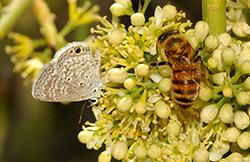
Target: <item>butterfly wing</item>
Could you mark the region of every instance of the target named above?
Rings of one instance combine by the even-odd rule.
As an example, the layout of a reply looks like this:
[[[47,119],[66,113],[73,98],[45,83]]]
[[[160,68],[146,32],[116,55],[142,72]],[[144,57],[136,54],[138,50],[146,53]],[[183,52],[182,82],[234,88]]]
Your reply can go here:
[[[33,85],[32,90],[32,96],[36,99],[43,101],[50,102],[67,102],[76,101],[78,98],[77,89],[66,82],[63,82],[62,78],[58,75],[56,68],[56,63],[53,59],[52,61],[45,65],[36,79]]]
[[[94,58],[92,55],[89,47],[80,42],[75,42],[68,45],[69,47],[65,47],[65,49],[62,53],[56,54],[59,55],[57,59],[57,67],[59,74],[64,81],[77,88],[77,93],[82,94],[78,97],[80,97],[83,99],[95,97],[100,86],[101,80],[99,72],[100,60],[100,54],[99,52],[94,55]]]

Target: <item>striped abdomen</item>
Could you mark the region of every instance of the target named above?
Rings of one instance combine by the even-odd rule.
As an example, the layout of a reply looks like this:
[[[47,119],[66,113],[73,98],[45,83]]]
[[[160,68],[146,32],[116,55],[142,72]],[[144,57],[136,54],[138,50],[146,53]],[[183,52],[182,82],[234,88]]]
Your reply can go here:
[[[202,78],[201,65],[198,63],[191,63],[193,64],[185,65],[177,65],[174,67],[172,67],[173,72],[172,83],[172,97],[175,103],[181,107],[187,108],[193,105],[193,104],[197,98],[199,93],[200,84],[201,76]]]

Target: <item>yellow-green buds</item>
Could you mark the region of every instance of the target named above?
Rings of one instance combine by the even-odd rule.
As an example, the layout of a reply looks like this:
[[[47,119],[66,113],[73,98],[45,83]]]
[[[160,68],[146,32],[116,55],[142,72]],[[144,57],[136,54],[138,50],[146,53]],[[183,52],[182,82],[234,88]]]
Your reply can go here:
[[[172,70],[170,66],[169,65],[165,65],[163,66],[159,66],[158,68],[159,74],[163,77],[170,77],[172,73]]]
[[[194,36],[187,36],[188,42],[191,44],[192,48],[196,50],[198,48],[199,44],[199,43],[198,39]]]
[[[148,156],[153,159],[158,159],[156,158],[160,157],[161,153],[161,149],[158,145],[154,144],[150,145],[147,151]]]
[[[206,106],[201,110],[200,115],[201,120],[205,123],[209,123],[213,121],[216,117],[218,113],[218,106],[216,104],[213,104]]]
[[[236,22],[233,26],[232,30],[236,36],[237,35],[239,37],[247,37],[250,33],[250,29],[249,25],[245,22]]]
[[[139,158],[143,158],[147,156],[147,150],[144,144],[141,144],[137,145],[134,149],[134,153],[135,157]]]
[[[135,112],[136,110],[136,113],[140,114],[144,114],[146,112],[147,100],[146,102],[147,98],[147,91],[146,88],[143,92],[142,96],[141,96],[139,101],[138,102],[134,104],[134,107],[133,105]]]
[[[231,48],[226,48],[222,50],[222,54],[221,54],[223,62],[225,65],[230,65],[235,61],[236,55],[233,49]]]
[[[238,144],[241,149],[245,150],[249,148],[250,148],[250,132],[248,131],[246,131],[242,133],[239,137],[237,141]]]
[[[181,129],[180,124],[175,121],[170,121],[167,126],[166,129],[167,134],[170,135],[177,136],[179,134],[180,130]]]
[[[145,22],[145,18],[144,14],[137,12],[139,13],[136,13],[132,14],[130,18],[131,22],[131,24],[137,27],[138,27],[142,26]]]
[[[208,162],[209,158],[209,154],[207,150],[204,148],[200,148],[194,152],[194,154],[193,158],[195,162]]]
[[[81,143],[86,144],[92,139],[94,132],[92,131],[84,130],[80,132],[79,131],[78,138],[78,139]]]
[[[236,152],[235,152],[231,154],[226,158],[227,160],[227,162],[243,162],[243,157],[240,153]]]
[[[174,19],[177,13],[176,7],[172,5],[165,5],[163,8],[163,14],[164,12],[163,18],[167,21]]]
[[[241,91],[237,94],[236,95],[236,99],[238,104],[243,105],[245,105],[249,103],[250,99],[250,97],[247,92],[243,91]]]
[[[203,42],[207,36],[209,31],[209,27],[207,23],[204,21],[198,21],[195,26],[194,33],[195,37],[200,41],[198,42]]]
[[[248,127],[249,125],[249,117],[247,113],[241,110],[237,110],[234,115],[234,122],[237,128],[242,129],[244,129]]]
[[[227,97],[232,97],[233,95],[232,88],[228,85],[227,85],[223,87],[223,91],[222,91],[224,96]]]
[[[226,129],[224,133],[223,134],[223,138],[224,136],[225,140],[232,143],[237,142],[237,140],[241,133],[240,130],[235,127],[231,127],[227,129]]]
[[[123,97],[120,99],[118,101],[116,106],[119,111],[123,113],[128,112],[132,106],[133,102],[133,98],[129,95],[128,95],[124,97]]]
[[[166,104],[163,100],[159,100],[155,105],[155,111],[158,117],[159,115],[159,117],[164,119],[168,118],[171,112],[169,105]]]
[[[116,45],[122,42],[122,40],[125,34],[123,31],[116,29],[118,30],[112,30],[108,33],[107,38],[108,42],[111,44]]]
[[[244,74],[249,74],[250,72],[250,60],[247,60],[243,62],[240,66],[240,71]]]
[[[126,73],[123,69],[119,68],[113,68],[109,70],[108,73],[108,78],[110,82],[117,83],[122,83],[126,80],[127,76],[127,71]]]
[[[138,64],[135,69],[136,74],[140,76],[147,76],[149,73],[149,66],[145,64]]]
[[[249,56],[250,50],[249,48],[244,48],[246,49],[243,49],[240,53],[238,57],[238,64],[241,65],[244,61],[249,60],[250,60],[250,54]]]
[[[171,88],[171,79],[167,78],[162,79],[158,84],[158,87],[161,92],[168,92]]]
[[[204,84],[199,85],[201,86],[200,89],[199,93],[199,97],[204,101],[209,101],[213,96],[213,94],[212,89]]]
[[[218,64],[217,59],[213,57],[210,57],[207,62],[209,68],[213,69],[217,68]]]
[[[126,9],[127,7],[127,9],[132,7],[132,5],[131,0],[115,0],[115,2],[120,4],[124,6]]]
[[[232,41],[232,36],[231,38],[230,34],[226,33],[222,33],[220,34],[219,34],[217,38],[218,38],[219,42],[224,46],[229,46],[230,45]]]
[[[246,78],[248,79],[245,79],[244,84],[243,82],[244,87],[246,90],[250,90],[250,77]]]
[[[114,16],[119,16],[117,17],[122,16],[127,14],[127,10],[122,4],[118,3],[114,3],[109,7],[111,8],[109,8],[111,12]]]
[[[111,154],[106,151],[103,151],[98,157],[98,162],[110,162],[111,160]]]
[[[135,80],[131,78],[127,78],[124,82],[124,87],[128,90],[129,90],[133,89],[136,85],[136,81]]]
[[[210,35],[206,38],[205,43],[205,48],[206,48],[211,51],[212,51],[218,47],[219,43],[219,41],[216,36],[212,35]]]
[[[221,108],[218,116],[222,122],[227,123],[228,123],[228,124],[233,122],[234,118],[233,109],[231,105],[227,103],[225,103]]]
[[[219,73],[213,74],[212,77],[212,81],[217,85],[223,85],[225,82],[226,73],[225,72],[221,72]]]
[[[127,153],[128,149],[127,143],[122,141],[119,141],[117,142],[112,146],[112,150],[111,151],[112,155],[115,159],[120,160],[124,159]]]

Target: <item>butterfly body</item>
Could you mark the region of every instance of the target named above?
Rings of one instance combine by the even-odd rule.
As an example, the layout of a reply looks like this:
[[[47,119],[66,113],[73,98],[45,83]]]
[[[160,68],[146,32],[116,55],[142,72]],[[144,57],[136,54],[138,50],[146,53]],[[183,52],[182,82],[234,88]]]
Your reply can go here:
[[[56,53],[54,58],[49,63],[44,66],[38,76],[35,80],[32,89],[32,96],[36,99],[43,101],[52,102],[69,102],[80,101],[90,99],[98,98],[100,94],[100,90],[102,86],[102,81],[99,73],[100,61],[100,54],[98,50],[96,50],[94,56],[91,53],[90,49],[87,45],[82,42],[73,42],[68,45],[57,52]]]

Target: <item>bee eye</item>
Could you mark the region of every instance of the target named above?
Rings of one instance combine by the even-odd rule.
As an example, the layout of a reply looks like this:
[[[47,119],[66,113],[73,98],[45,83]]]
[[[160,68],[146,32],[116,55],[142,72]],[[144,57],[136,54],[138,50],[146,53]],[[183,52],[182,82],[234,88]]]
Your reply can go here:
[[[74,48],[75,53],[78,54],[81,52],[81,48],[78,46]]]
[[[164,41],[166,37],[166,36],[165,32],[164,34],[160,35],[158,39],[160,41]]]

